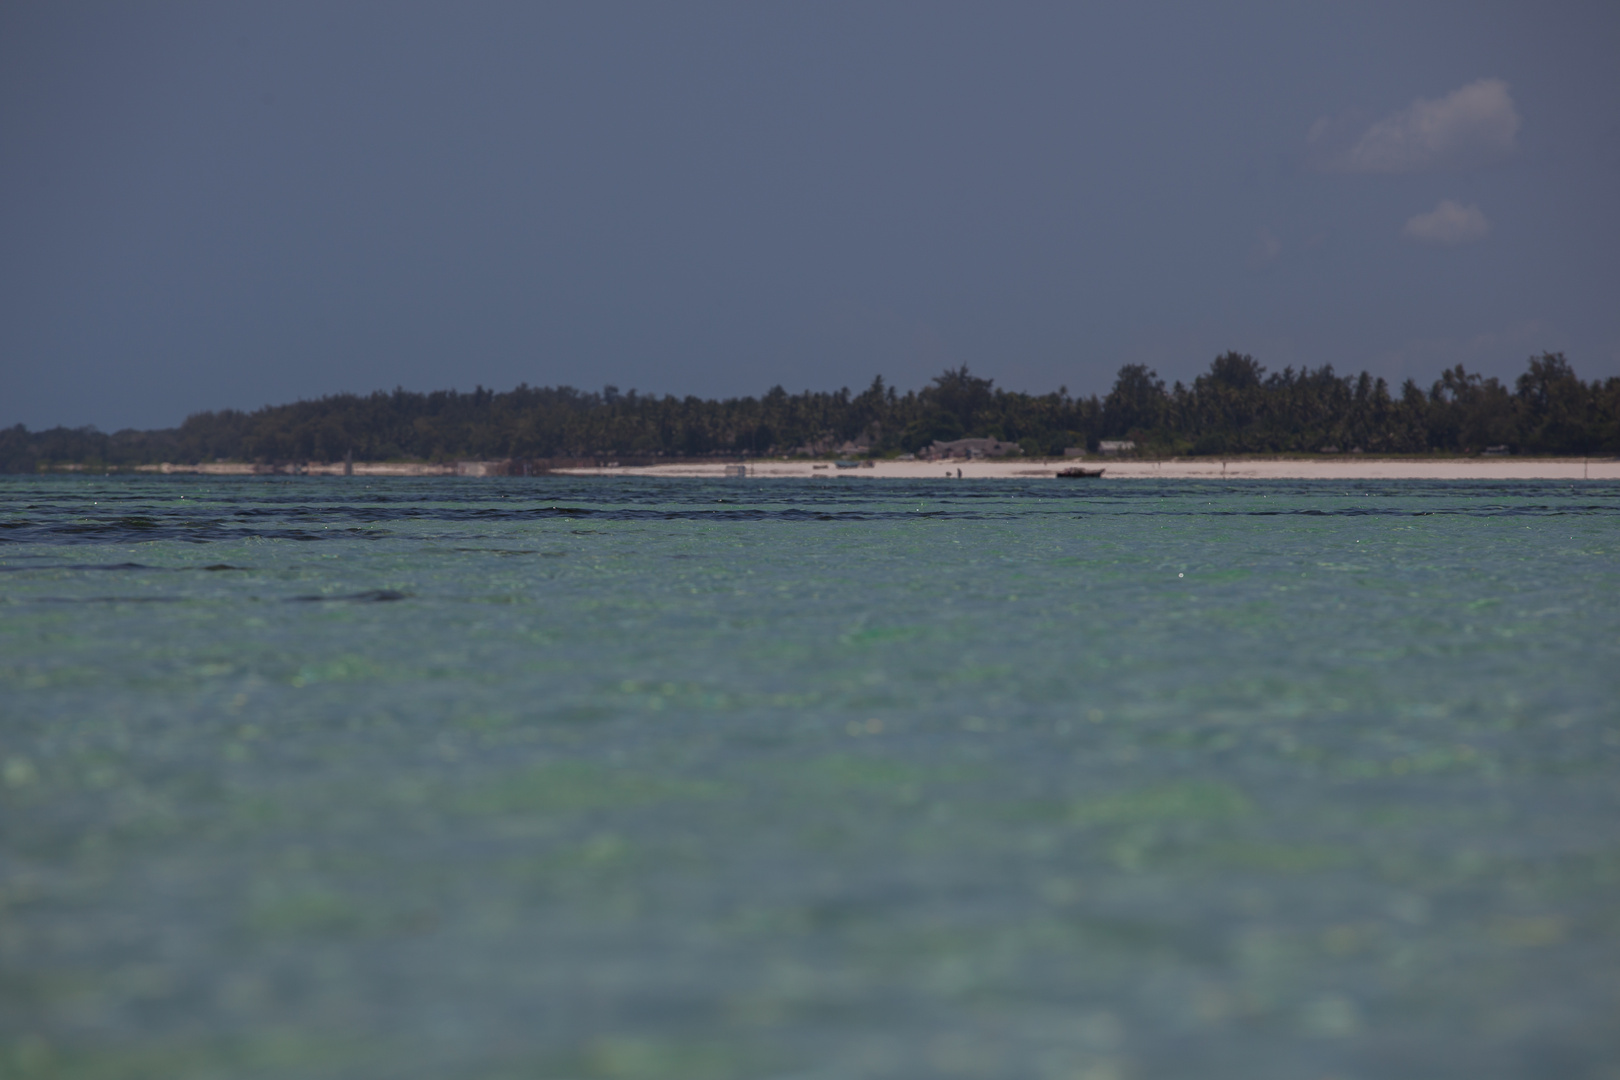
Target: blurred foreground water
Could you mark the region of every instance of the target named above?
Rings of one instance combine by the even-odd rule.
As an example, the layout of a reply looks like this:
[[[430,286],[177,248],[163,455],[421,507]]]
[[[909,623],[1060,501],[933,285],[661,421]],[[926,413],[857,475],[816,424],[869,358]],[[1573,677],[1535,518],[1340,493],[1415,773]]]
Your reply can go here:
[[[1035,1080],[1620,1077],[1620,492],[1614,484],[1009,482],[11,478],[0,478],[0,1076],[25,1078],[626,1078],[1031,1078]]]

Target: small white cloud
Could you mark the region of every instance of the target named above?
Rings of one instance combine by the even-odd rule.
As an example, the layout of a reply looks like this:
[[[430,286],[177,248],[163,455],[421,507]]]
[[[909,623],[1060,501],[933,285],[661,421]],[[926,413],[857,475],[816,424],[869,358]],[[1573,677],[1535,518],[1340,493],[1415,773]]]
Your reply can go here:
[[[1453,246],[1482,239],[1489,233],[1491,225],[1478,206],[1464,206],[1452,200],[1441,200],[1434,211],[1414,216],[1407,221],[1403,231],[1409,238],[1426,243]]]
[[[1439,99],[1417,99],[1407,108],[1372,124],[1356,137],[1348,119],[1318,119],[1307,135],[1318,167],[1327,171],[1394,174],[1477,167],[1511,156],[1521,121],[1504,80],[1482,79],[1462,87]]]
[[[1276,260],[1281,255],[1283,248],[1281,243],[1267,228],[1261,228],[1251,249],[1247,262],[1250,269],[1260,269]]]

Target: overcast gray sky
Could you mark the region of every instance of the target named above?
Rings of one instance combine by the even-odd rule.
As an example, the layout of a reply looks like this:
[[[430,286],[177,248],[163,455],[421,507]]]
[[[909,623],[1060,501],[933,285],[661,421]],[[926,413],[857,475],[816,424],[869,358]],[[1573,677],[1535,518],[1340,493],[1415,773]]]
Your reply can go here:
[[[558,384],[714,396],[866,385],[875,373],[908,388],[959,362],[1011,389],[1105,392],[1121,363],[1148,362],[1168,378],[1190,379],[1227,348],[1252,353],[1269,368],[1324,364],[1428,383],[1449,364],[1511,377],[1534,351],[1563,350],[1583,377],[1620,375],[1620,5],[1344,3],[1212,4],[706,3],[16,3],[0,7],[0,424],[166,427],[203,408],[250,407],[343,391]]]

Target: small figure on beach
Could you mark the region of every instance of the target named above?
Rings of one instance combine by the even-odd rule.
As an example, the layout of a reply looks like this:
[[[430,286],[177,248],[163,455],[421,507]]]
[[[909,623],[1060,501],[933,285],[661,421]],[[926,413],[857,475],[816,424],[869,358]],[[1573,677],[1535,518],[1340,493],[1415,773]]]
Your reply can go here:
[[[962,478],[963,474],[961,469],[959,467],[956,471],[956,478]]]

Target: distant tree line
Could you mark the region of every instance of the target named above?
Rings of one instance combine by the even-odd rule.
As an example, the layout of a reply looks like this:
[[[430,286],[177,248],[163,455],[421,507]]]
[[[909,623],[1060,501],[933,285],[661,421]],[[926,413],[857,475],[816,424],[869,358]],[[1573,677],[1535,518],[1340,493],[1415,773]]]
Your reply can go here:
[[[1189,385],[1167,385],[1144,365],[1125,365],[1107,396],[1072,397],[1065,388],[1039,395],[1005,391],[962,367],[945,371],[923,389],[900,394],[879,377],[864,391],[789,393],[779,386],[762,396],[715,400],[637,395],[609,386],[597,394],[567,387],[459,392],[346,394],[247,411],[196,413],[175,429],[103,433],[92,428],[0,429],[0,471],[25,472],[67,464],[112,468],[164,462],[394,460],[634,458],[849,453],[881,455],[915,451],[935,441],[982,435],[1019,443],[1027,454],[1057,456],[1067,447],[1095,448],[1100,439],[1133,439],[1145,454],[1188,455],[1295,452],[1474,453],[1499,447],[1514,453],[1582,455],[1620,453],[1620,378],[1582,382],[1559,352],[1533,357],[1512,387],[1454,366],[1426,389],[1409,379],[1393,394],[1383,378],[1338,375],[1329,367],[1269,373],[1249,355],[1228,352]]]

